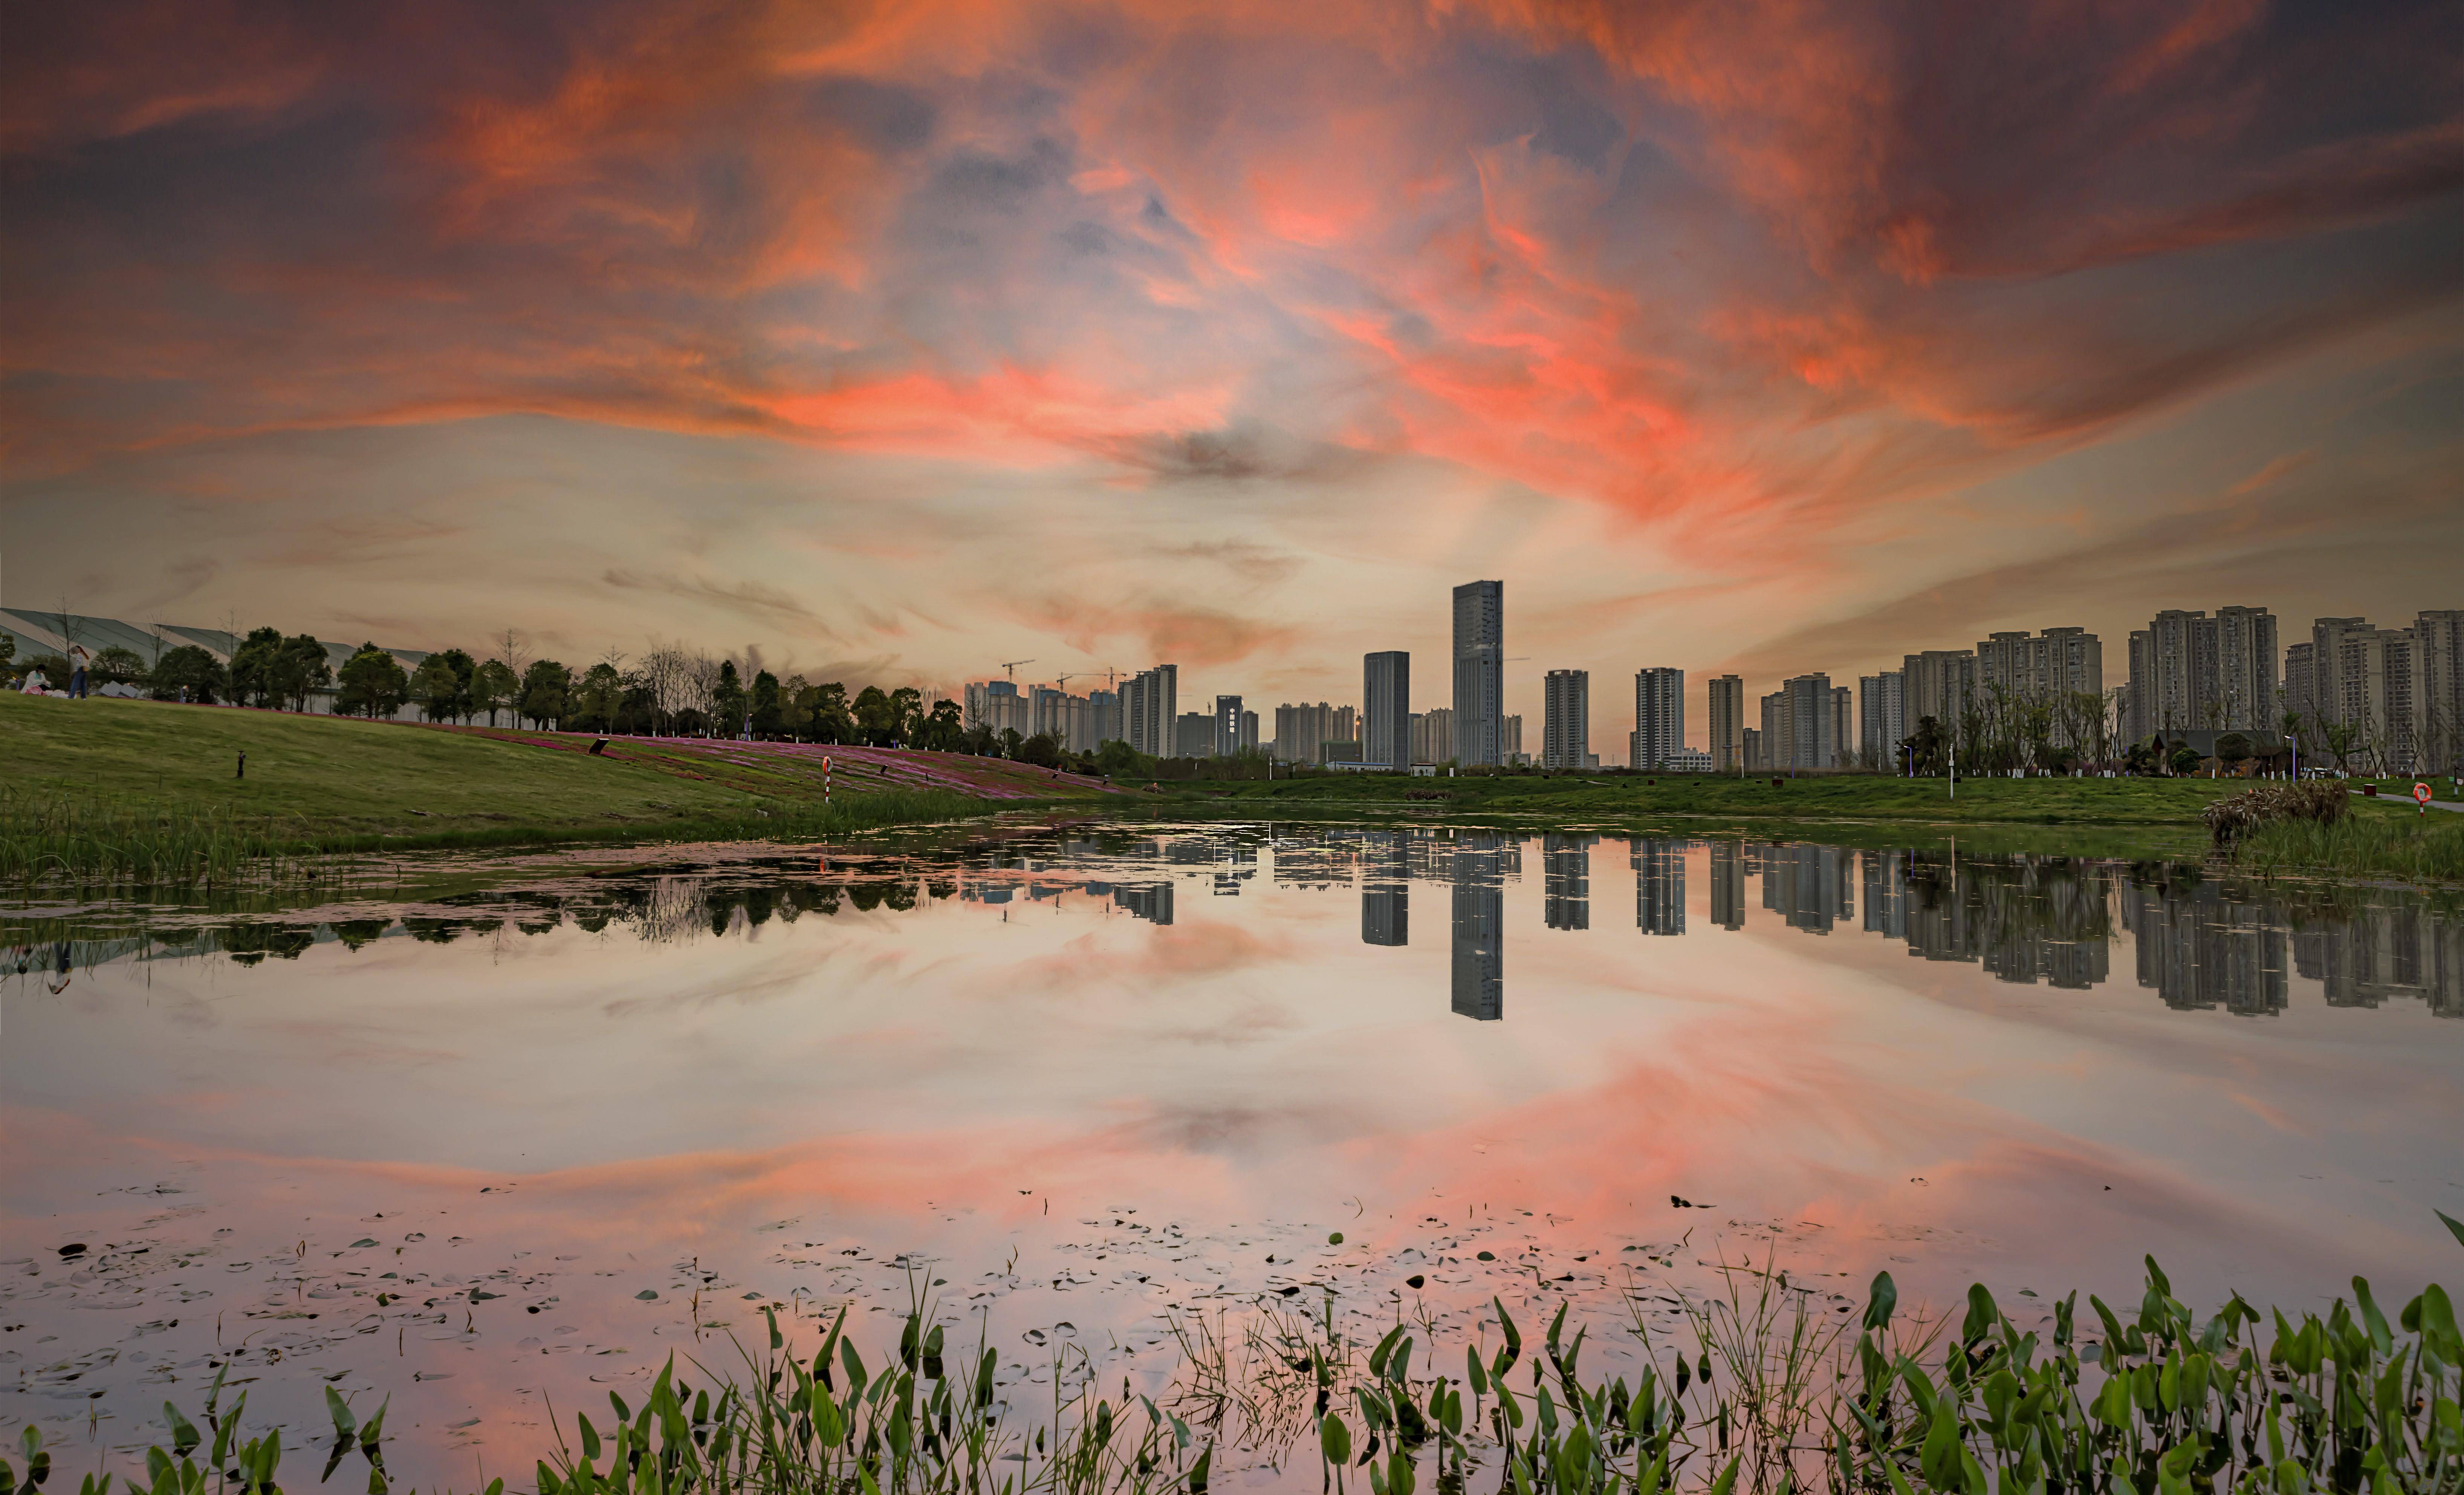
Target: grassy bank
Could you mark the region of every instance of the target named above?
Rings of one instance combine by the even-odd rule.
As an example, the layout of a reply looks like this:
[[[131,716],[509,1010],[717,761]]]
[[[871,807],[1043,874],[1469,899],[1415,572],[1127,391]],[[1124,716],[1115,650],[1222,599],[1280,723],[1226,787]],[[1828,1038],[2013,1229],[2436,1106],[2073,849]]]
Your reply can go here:
[[[2257,874],[2320,873],[2349,877],[2390,877],[2415,882],[2464,882],[2464,815],[2438,812],[2423,815],[2403,808],[2358,807],[2332,825],[2295,821],[2263,825],[2251,832],[2236,852],[2235,862]]]
[[[791,1344],[771,1306],[766,1344],[731,1366],[666,1366],[637,1409],[617,1393],[557,1429],[525,1481],[543,1495],[1203,1495],[1217,1478],[1394,1495],[1492,1487],[1517,1495],[1660,1495],[1660,1491],[2016,1492],[2430,1492],[2464,1490],[2464,1343],[2450,1298],[2434,1285],[2389,1313],[2357,1277],[2354,1299],[2293,1322],[2233,1298],[2205,1320],[2180,1303],[2153,1260],[2136,1309],[2059,1299],[2050,1335],[2021,1330],[1979,1284],[1951,1316],[1904,1314],[1885,1272],[1854,1322],[1769,1264],[1731,1264],[1724,1293],[1683,1301],[1681,1342],[1655,1341],[1639,1310],[1628,1327],[1642,1352],[1633,1384],[1583,1369],[1585,1340],[1621,1326],[1567,1326],[1564,1307],[1531,1343],[1500,1300],[1474,1343],[1440,1346],[1430,1327],[1400,1317],[1374,1344],[1339,1330],[1333,1294],[1305,1308],[1268,1299],[1242,1320],[1177,1324],[1182,1359],[1161,1396],[1105,1395],[1113,1368],[1080,1357],[1056,1363],[1050,1388],[998,1382],[994,1351],[952,1342],[930,1304],[909,1315],[896,1346],[860,1351],[846,1335],[847,1313]],[[251,1437],[217,1377],[198,1426],[170,1404],[138,1489],[161,1495],[275,1495],[284,1448],[277,1429]],[[324,1392],[334,1430],[322,1469],[363,1462],[372,1495],[386,1495],[385,1418]],[[22,1441],[31,1488],[51,1471],[31,1427]]]
[[[589,840],[809,836],[979,814],[997,804],[1094,797],[1091,787],[1023,766],[953,755],[616,738],[603,757],[587,754],[588,737],[448,728],[113,699],[70,702],[0,693],[0,880],[191,881],[280,870],[288,864],[341,852],[531,845]],[[833,759],[825,803],[822,761],[825,750]]]
[[[1727,820],[2117,826],[2194,824],[2208,802],[2243,787],[2237,780],[2192,779],[1980,779],[1960,780],[1955,795],[1947,780],[1855,775],[1780,778],[1689,775],[1591,777],[1491,776],[1413,779],[1379,776],[1313,776],[1291,780],[1175,785],[1166,793],[1170,800],[1254,807],[1321,804],[1341,807],[1441,807],[1451,813],[1572,818],[1689,817]]]

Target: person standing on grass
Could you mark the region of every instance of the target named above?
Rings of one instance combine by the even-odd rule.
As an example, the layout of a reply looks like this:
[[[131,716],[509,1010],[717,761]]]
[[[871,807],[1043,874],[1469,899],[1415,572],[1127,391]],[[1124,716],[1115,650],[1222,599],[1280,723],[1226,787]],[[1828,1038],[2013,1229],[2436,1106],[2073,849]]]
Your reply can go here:
[[[68,662],[70,667],[69,698],[74,699],[84,698],[87,693],[87,686],[89,655],[82,646],[74,644],[69,648]]]

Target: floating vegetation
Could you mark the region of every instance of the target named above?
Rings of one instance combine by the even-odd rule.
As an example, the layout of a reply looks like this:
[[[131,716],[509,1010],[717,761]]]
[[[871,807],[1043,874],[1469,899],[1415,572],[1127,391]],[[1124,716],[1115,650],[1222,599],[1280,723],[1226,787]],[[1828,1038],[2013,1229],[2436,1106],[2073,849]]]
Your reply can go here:
[[[667,1363],[637,1408],[611,1390],[607,1426],[579,1412],[535,1466],[539,1495],[677,1495],[718,1491],[794,1495],[1205,1495],[1219,1453],[1270,1479],[1316,1461],[1322,1488],[1396,1495],[1492,1486],[1506,1495],[1660,1495],[1660,1491],[2028,1492],[2446,1495],[2464,1489],[2464,1344],[2450,1297],[2431,1285],[2388,1316],[2366,1283],[2297,1324],[2234,1297],[2204,1321],[2180,1301],[2152,1257],[2135,1314],[2074,1294],[2056,1303],[2051,1337],[2019,1330],[1979,1284],[1957,1320],[1901,1313],[1892,1278],[1877,1275],[1852,1343],[1820,1293],[1770,1264],[1721,1264],[1728,1290],[1684,1305],[1691,1344],[1658,1342],[1639,1312],[1631,1328],[1642,1352],[1634,1381],[1583,1371],[1589,1326],[1569,1330],[1562,1303],[1533,1352],[1501,1299],[1476,1342],[1441,1349],[1424,1324],[1400,1317],[1373,1343],[1342,1329],[1331,1291],[1309,1312],[1265,1305],[1234,1333],[1221,1320],[1178,1326],[1183,1363],[1163,1397],[1103,1395],[1091,1361],[1056,1362],[1049,1407],[1024,1405],[1028,1383],[1000,1384],[991,1349],[954,1352],[928,1303],[908,1313],[894,1352],[868,1356],[847,1336],[844,1309],[807,1359],[766,1308],[767,1344],[732,1374]],[[170,1446],[150,1448],[136,1495],[275,1495],[280,1434],[242,1437],[242,1400],[221,1411],[219,1374],[204,1408],[212,1452],[197,1462],[206,1435],[166,1403]],[[363,1423],[328,1390],[334,1435],[323,1474],[359,1453],[373,1495],[386,1494],[382,1407]],[[0,1462],[0,1495],[36,1491],[52,1473],[50,1453],[31,1427],[21,1438],[25,1472]],[[80,1495],[111,1495],[108,1475],[86,1477]]]

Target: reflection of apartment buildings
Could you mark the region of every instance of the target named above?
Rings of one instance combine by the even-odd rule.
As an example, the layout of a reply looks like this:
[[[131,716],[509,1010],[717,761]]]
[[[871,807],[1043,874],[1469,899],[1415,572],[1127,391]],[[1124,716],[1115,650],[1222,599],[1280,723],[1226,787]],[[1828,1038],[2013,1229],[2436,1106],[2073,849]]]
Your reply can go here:
[[[1636,838],[1629,841],[1631,865],[1637,880],[1637,928],[1646,934],[1676,935],[1684,934],[1686,843]]]
[[[1730,931],[1741,930],[1745,919],[1745,848],[1735,841],[1715,841],[1710,844],[1708,863],[1710,916],[1714,924]]]
[[[1828,935],[1837,921],[1854,916],[1854,900],[1848,886],[1849,860],[1854,853],[1841,847],[1798,844],[1748,848],[1749,868],[1762,877],[1762,906],[1782,914],[1790,927]]]
[[[1862,852],[1861,880],[1866,897],[1862,928],[1905,941],[1914,958],[1976,963],[2002,981],[2085,990],[2109,978],[2108,874],[2098,865],[2065,858],[1954,859],[1940,853],[1885,850]]]
[[[1564,930],[1587,930],[1589,926],[1589,893],[1590,847],[1599,840],[1595,835],[1549,833],[1543,837],[1544,912],[1547,928]]]
[[[2156,991],[2167,1006],[2180,1010],[2218,1008],[2241,1015],[2270,1015],[2283,1011],[2288,1002],[2289,932],[2270,908],[2228,898],[2216,883],[2133,883],[2121,890],[2123,923],[2133,934],[2139,984]]]
[[[1375,831],[1362,834],[1361,938],[1366,944],[1394,947],[1408,946],[1408,907],[1409,870],[1404,832]]]
[[[1504,882],[1507,857],[1499,836],[1486,832],[1466,832],[1457,841],[1452,856],[1452,1008],[1455,1013],[1480,1021],[1497,1021],[1503,1018]]]
[[[2395,998],[2425,1000],[2433,1016],[2464,1019],[2464,923],[2441,918],[2417,905],[2365,909],[2347,921],[2301,927],[2291,936],[2298,974],[2322,983],[2326,1004],[2338,1007],[2376,1007]]]
[[[1863,931],[1904,941],[1907,936],[1907,853],[1889,850],[1868,850],[1860,853]]]

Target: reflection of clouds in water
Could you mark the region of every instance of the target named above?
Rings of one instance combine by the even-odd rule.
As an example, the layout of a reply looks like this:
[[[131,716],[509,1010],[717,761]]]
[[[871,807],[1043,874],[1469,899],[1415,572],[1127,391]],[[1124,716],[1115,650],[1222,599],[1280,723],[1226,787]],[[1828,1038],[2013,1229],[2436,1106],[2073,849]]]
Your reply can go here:
[[[1156,1312],[1309,1284],[1390,1319],[1407,1261],[1442,1316],[1501,1289],[1613,1295],[1605,1253],[1640,1241],[1781,1239],[1805,1270],[1893,1268],[1938,1298],[1972,1273],[2002,1285],[2114,1287],[2145,1248],[2255,1291],[2420,1262],[2421,1198],[2452,1189],[2458,1043],[2458,924],[2415,899],[2378,890],[2334,898],[2095,860],[1636,838],[1414,827],[1071,827],[944,853],[709,856],[411,905],[98,913],[95,928],[23,942],[95,974],[56,1000],[12,974],[3,1262],[83,1233],[143,1302],[107,1309],[51,1264],[0,1280],[5,1317],[50,1334],[36,1412],[56,1417],[91,1388],[132,1428],[210,1346],[210,1315],[160,1297],[176,1284],[287,1356],[370,1393],[416,1368],[455,1376],[407,1394],[432,1428],[480,1414],[488,1449],[526,1458],[532,1392],[631,1374],[711,1321],[746,1328],[752,1301],[902,1307],[901,1251],[950,1279],[952,1303],[996,1308],[1007,1364],[1023,1326],[1151,1335]],[[417,1286],[363,1339],[359,1238],[414,1212],[426,1242],[401,1244]],[[121,1270],[211,1247],[191,1275]],[[139,1176],[187,1192],[136,1206]],[[1611,913],[1635,877],[1636,929]],[[781,1247],[757,1227],[803,1220]],[[1502,1019],[1509,942],[1517,1007]],[[2270,1013],[2264,1024],[2186,1014]]]

